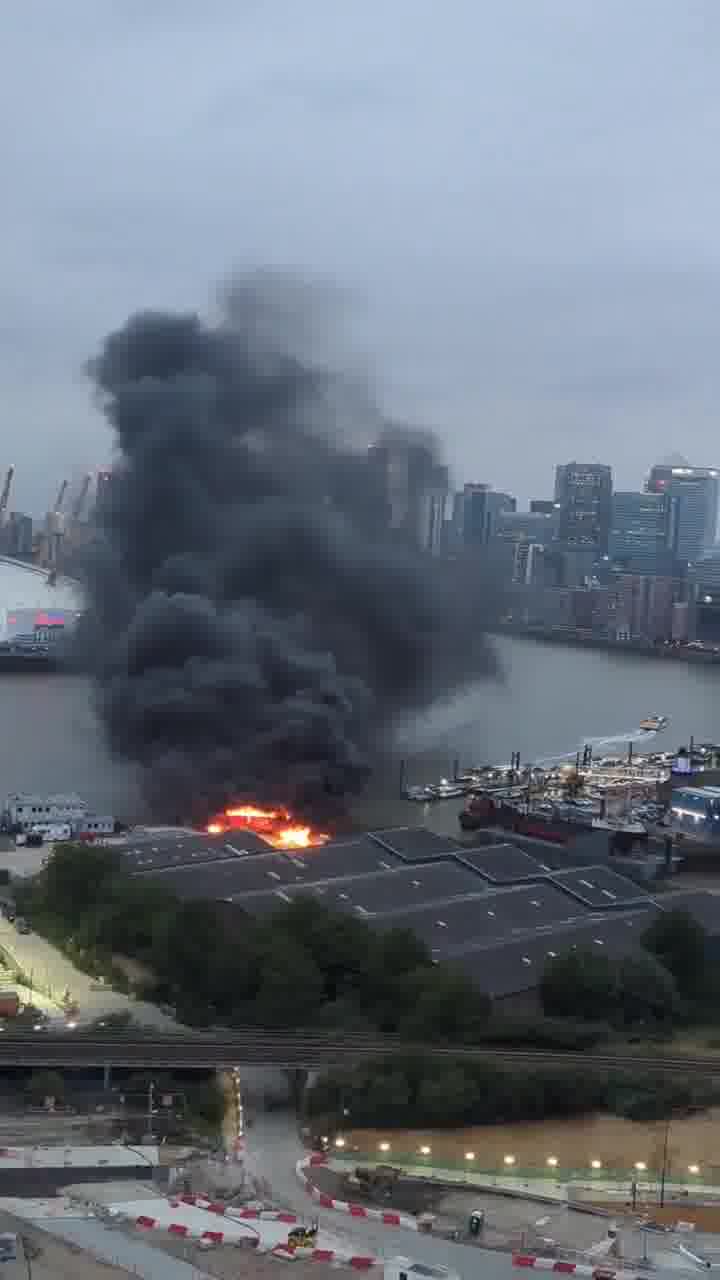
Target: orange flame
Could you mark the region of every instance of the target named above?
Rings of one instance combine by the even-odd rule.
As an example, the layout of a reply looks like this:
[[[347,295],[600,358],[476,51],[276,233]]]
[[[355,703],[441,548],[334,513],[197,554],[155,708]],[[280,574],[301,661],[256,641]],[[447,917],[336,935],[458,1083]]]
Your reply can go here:
[[[243,805],[228,808],[217,818],[208,823],[206,830],[210,834],[223,834],[229,830],[245,829],[254,831],[275,848],[283,850],[302,849],[321,846],[329,840],[329,835],[315,830],[312,827],[295,823],[287,809],[264,809],[254,805]]]

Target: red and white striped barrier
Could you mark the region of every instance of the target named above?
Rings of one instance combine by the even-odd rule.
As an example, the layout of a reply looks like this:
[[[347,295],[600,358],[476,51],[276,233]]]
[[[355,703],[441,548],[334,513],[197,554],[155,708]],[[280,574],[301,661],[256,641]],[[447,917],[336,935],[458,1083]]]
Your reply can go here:
[[[195,1232],[187,1224],[175,1223],[164,1224],[157,1219],[146,1215],[142,1215],[135,1219],[135,1226],[144,1230],[164,1229],[171,1234],[184,1237],[196,1237],[209,1243],[222,1244],[225,1238],[225,1233],[221,1231],[207,1230]],[[248,1244],[257,1247],[258,1239],[248,1238]],[[233,1240],[237,1238],[233,1236]]]
[[[236,1219],[249,1220],[276,1221],[291,1224],[297,1224],[300,1220],[297,1214],[283,1211],[266,1211],[246,1207],[228,1206],[221,1202],[213,1202],[199,1195],[189,1194],[185,1194],[170,1199],[170,1204],[174,1206],[181,1204],[190,1205],[221,1216],[228,1214]]]
[[[346,1213],[353,1217],[373,1219],[387,1226],[402,1227],[413,1230],[418,1230],[417,1220],[396,1210],[380,1210],[340,1200],[320,1191],[312,1181],[307,1172],[309,1168],[327,1164],[327,1157],[321,1154],[315,1154],[304,1158],[296,1163],[296,1174],[314,1200],[323,1208]]]
[[[512,1258],[512,1265],[519,1268],[536,1269],[562,1274],[593,1277],[593,1280],[641,1280],[641,1278],[633,1275],[633,1273],[616,1270],[611,1267],[574,1262],[523,1254],[514,1254]]]
[[[358,1270],[368,1270],[375,1266],[380,1264],[380,1259],[367,1255],[352,1255],[333,1249],[289,1249],[285,1246],[278,1246],[271,1251],[271,1256],[288,1261],[293,1261],[299,1258],[312,1261],[341,1263],[352,1267]]]

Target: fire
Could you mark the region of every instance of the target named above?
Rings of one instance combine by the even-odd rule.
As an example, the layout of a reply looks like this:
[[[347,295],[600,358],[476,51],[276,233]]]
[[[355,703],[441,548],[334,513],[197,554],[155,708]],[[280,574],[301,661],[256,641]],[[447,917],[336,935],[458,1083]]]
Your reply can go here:
[[[285,809],[264,809],[254,805],[228,807],[221,815],[209,822],[206,829],[209,834],[223,834],[229,830],[240,830],[245,829],[253,831],[275,848],[282,850],[303,849],[321,846],[329,840],[329,834],[317,831],[309,825],[301,825],[294,821],[291,814]]]

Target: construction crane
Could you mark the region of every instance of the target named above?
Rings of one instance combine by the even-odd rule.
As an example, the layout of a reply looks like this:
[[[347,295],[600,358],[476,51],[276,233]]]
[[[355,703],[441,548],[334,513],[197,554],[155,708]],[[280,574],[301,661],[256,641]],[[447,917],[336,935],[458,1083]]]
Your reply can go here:
[[[7,471],[4,484],[0,498],[0,524],[4,524],[7,517],[7,509],[14,473],[14,465],[11,464]]]
[[[81,487],[72,509],[72,517],[73,523],[77,523],[81,516],[89,490],[92,479],[92,473],[86,473],[83,480]]]
[[[58,515],[61,511],[62,506],[68,486],[68,482],[65,478],[61,483],[53,510],[53,514]]]

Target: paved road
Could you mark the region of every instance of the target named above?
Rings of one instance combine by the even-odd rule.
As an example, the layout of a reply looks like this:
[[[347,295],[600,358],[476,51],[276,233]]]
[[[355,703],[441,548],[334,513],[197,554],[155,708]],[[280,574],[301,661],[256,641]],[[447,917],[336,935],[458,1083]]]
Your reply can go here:
[[[94,980],[76,968],[68,958],[49,942],[36,933],[21,935],[6,919],[0,919],[0,946],[32,981],[33,987],[59,1001],[67,988],[80,1007],[80,1021],[92,1021],[111,1013],[129,1012],[137,1022],[161,1030],[174,1030],[179,1025],[152,1004],[136,1000],[107,986],[99,990],[92,990]]]
[[[381,1258],[403,1255],[417,1261],[452,1268],[465,1280],[476,1280],[481,1274],[484,1280],[509,1280],[514,1274],[509,1255],[493,1253],[473,1247],[454,1244],[399,1228],[388,1229],[369,1219],[353,1219],[332,1211],[319,1210],[316,1204],[304,1190],[295,1174],[295,1164],[305,1153],[296,1132],[294,1116],[288,1112],[272,1112],[259,1115],[247,1134],[247,1168],[254,1175],[266,1179],[270,1185],[274,1202],[305,1216],[307,1220],[317,1216],[322,1226],[361,1252],[367,1252]]]

